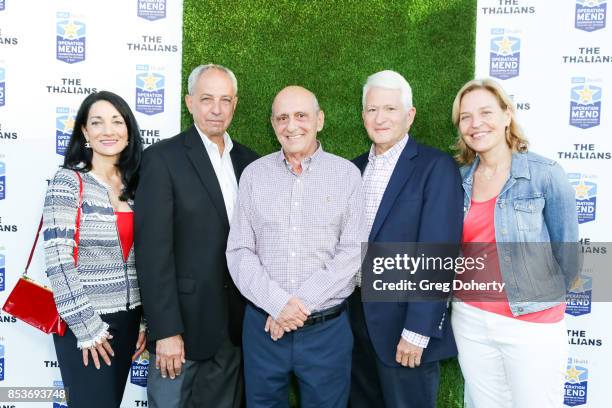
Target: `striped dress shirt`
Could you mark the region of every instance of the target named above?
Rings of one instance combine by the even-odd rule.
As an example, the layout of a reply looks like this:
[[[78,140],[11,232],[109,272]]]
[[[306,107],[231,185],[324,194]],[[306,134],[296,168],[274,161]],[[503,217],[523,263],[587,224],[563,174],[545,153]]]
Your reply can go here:
[[[301,163],[303,171],[299,174],[291,168],[282,151],[268,155],[254,162],[244,170],[239,185],[238,203],[234,215],[228,240],[227,255],[229,271],[238,288],[245,297],[276,319],[290,298],[294,296],[300,299],[311,312],[323,310],[339,304],[354,291],[355,274],[360,264],[360,244],[366,239],[365,221],[360,172],[351,162],[326,152],[319,146],[316,152]]]
[[[405,135],[403,138],[384,153],[380,155],[375,155],[375,146],[371,145],[368,161],[363,177],[363,188],[365,197],[366,209],[367,234],[369,235],[371,230],[383,196],[395,167],[400,156],[407,143],[409,135]],[[427,348],[429,337],[404,329],[403,329],[401,336],[407,341],[422,348]],[[361,274],[357,274],[357,284],[361,285]]]

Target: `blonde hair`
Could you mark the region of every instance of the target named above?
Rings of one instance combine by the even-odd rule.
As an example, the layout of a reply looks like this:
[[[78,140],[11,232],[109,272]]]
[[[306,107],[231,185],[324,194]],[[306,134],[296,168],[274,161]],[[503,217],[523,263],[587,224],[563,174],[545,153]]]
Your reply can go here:
[[[454,158],[462,165],[473,163],[477,153],[469,147],[464,141],[459,129],[460,111],[460,104],[463,97],[473,91],[482,89],[488,91],[496,98],[501,109],[509,111],[511,119],[509,125],[506,129],[506,141],[508,146],[512,151],[525,152],[528,150],[528,142],[516,120],[514,104],[509,96],[504,90],[496,81],[487,78],[471,80],[462,87],[457,94],[454,100],[452,110],[452,120],[458,131],[458,139],[453,147],[457,152]]]

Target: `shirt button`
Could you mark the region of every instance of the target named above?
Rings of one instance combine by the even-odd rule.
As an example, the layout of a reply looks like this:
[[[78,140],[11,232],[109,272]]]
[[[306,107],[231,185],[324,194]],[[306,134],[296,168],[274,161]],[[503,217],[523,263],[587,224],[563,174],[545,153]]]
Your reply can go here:
[[[294,257],[296,256],[296,253],[295,252],[291,252],[291,256]]]
[[[302,181],[299,179],[298,178],[296,182],[299,183]]]
[[[524,310],[524,308],[520,307],[518,309],[519,312],[523,312]]]
[[[289,281],[293,284],[296,282],[294,281],[296,280],[292,279]]]
[[[300,204],[298,202],[294,202],[294,206],[298,206]]]
[[[295,231],[298,229],[294,226],[293,228],[292,226],[292,230]]]
[[[507,234],[507,230],[506,229],[502,229],[501,231],[502,235],[506,235]]]
[[[504,203],[500,203],[499,206],[500,208],[504,208],[505,206],[505,204]]]
[[[510,256],[505,256],[504,259],[505,262],[510,262],[511,260]]]

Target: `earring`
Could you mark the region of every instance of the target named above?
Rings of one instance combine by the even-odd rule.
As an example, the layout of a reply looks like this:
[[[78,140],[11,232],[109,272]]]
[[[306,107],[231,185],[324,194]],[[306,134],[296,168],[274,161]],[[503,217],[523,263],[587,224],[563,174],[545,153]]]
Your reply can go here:
[[[91,145],[90,145],[89,141],[86,141],[85,146],[85,148],[90,149],[91,149]]]

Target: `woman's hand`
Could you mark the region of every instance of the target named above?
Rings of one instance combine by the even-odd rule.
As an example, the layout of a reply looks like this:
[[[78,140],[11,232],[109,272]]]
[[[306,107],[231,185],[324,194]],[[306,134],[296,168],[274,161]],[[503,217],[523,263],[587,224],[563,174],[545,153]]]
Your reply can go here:
[[[114,357],[114,352],[108,340],[112,339],[114,337],[109,334],[100,341],[100,342],[91,347],[87,349],[82,350],[84,366],[88,367],[89,359],[89,353],[91,353],[92,359],[96,368],[96,369],[100,369],[100,364],[99,357],[102,357],[103,361],[109,366],[111,365],[110,357]]]
[[[146,345],[146,335],[144,330],[140,331],[136,345],[136,350],[133,356],[132,357],[132,362],[136,360],[142,353],[145,349]]]

